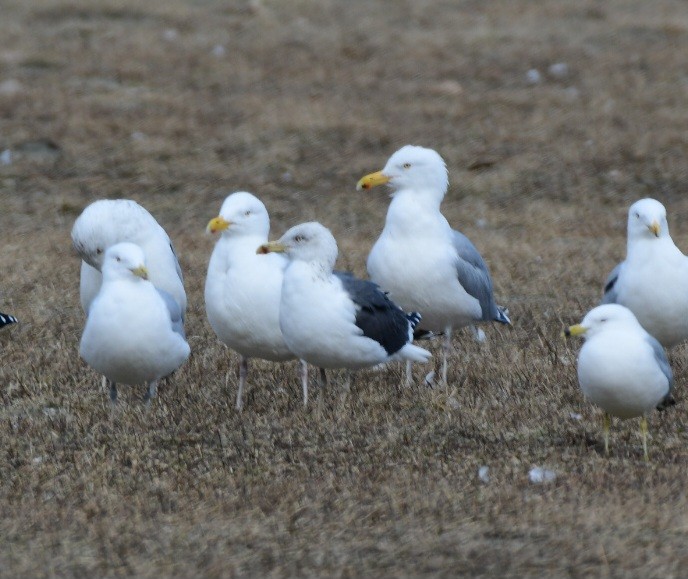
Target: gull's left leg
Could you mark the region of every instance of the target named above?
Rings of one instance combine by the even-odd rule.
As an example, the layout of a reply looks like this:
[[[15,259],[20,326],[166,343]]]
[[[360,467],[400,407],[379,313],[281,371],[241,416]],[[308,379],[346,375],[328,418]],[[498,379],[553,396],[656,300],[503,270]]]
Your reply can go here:
[[[145,400],[146,407],[150,407],[151,401],[152,399],[157,397],[157,385],[158,381],[154,380],[149,383],[147,391],[144,397],[144,402]]]
[[[445,334],[443,346],[442,373],[442,381],[446,389],[447,387],[448,358],[451,349],[452,328],[448,326],[445,330]]]
[[[308,371],[307,362],[304,360],[300,360],[301,378],[302,389],[303,397],[303,402],[305,408],[308,402]]]
[[[109,387],[110,399],[112,404],[114,405],[117,401],[118,394],[117,387],[116,383],[105,378],[106,382],[106,383]]]
[[[648,428],[647,419],[646,415],[642,415],[640,422],[640,429],[642,440],[643,445],[644,457],[645,461],[649,461],[649,457],[647,443]]]
[[[611,424],[611,415],[605,412],[603,416],[603,431],[604,441],[605,455],[609,456],[609,435]]]

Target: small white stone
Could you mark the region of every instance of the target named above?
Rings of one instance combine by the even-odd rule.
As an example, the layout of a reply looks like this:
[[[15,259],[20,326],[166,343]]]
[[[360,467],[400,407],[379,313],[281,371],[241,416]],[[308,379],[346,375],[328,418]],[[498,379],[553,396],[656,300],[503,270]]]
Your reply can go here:
[[[218,44],[213,47],[212,51],[212,55],[215,57],[220,58],[226,55],[226,51],[225,47],[219,44]]]
[[[35,464],[39,464],[43,462],[43,457],[41,456],[37,456],[32,459],[32,463]]]
[[[488,224],[487,220],[483,218],[480,218],[476,220],[476,226],[482,229],[484,229]]]
[[[0,165],[10,165],[12,162],[12,153],[10,149],[4,149],[0,155]]]
[[[529,472],[529,481],[535,484],[540,484],[552,482],[556,479],[556,474],[554,471],[539,467],[533,467]]]
[[[172,28],[167,28],[163,33],[163,38],[168,41],[173,41],[177,39],[178,37],[178,32],[177,30]]]
[[[526,76],[527,81],[531,84],[539,84],[541,81],[541,73],[536,69],[531,69],[527,71]]]
[[[478,476],[479,480],[486,484],[490,482],[489,470],[489,466],[481,466],[478,470]]]
[[[548,68],[548,72],[551,76],[556,78],[561,79],[569,75],[569,68],[567,64],[563,62],[559,62],[551,64]]]
[[[139,131],[135,131],[131,133],[131,139],[135,141],[140,141],[145,140],[146,136],[143,132]]]
[[[0,94],[9,95],[11,96],[19,93],[23,91],[23,86],[18,80],[14,79],[8,79],[0,83]]]
[[[571,412],[569,415],[571,419],[578,421],[582,420],[582,414],[578,413]]]

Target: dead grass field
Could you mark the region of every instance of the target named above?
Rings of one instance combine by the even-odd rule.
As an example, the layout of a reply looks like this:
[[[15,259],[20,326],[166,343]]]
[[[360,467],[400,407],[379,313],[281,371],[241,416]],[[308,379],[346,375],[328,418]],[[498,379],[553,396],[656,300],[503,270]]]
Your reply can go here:
[[[574,375],[578,343],[564,343],[559,332],[596,304],[606,273],[625,253],[625,217],[630,202],[649,195],[667,204],[674,240],[687,251],[688,13],[682,0],[553,0],[263,1],[3,0],[0,10],[0,151],[11,150],[12,164],[0,165],[0,310],[15,314],[23,323],[0,337],[0,576],[70,576],[318,576],[685,577],[688,566],[686,351],[672,353],[679,404],[651,421],[651,465],[643,462],[636,421],[614,425],[610,458],[602,456],[599,413],[583,400]],[[217,342],[205,318],[202,287],[213,242],[203,231],[229,191],[248,189],[266,201],[276,236],[294,223],[316,218],[332,229],[340,244],[340,266],[364,275],[366,255],[382,227],[388,201],[384,190],[357,194],[354,183],[406,142],[433,147],[449,162],[451,188],[443,207],[450,222],[473,239],[491,267],[500,303],[509,306],[514,328],[485,327],[489,342],[479,346],[465,331],[457,336],[448,392],[418,386],[400,390],[401,367],[362,373],[348,395],[334,383],[305,410],[301,407],[296,364],[255,363],[241,416],[233,409],[235,356]],[[68,231],[79,212],[95,198],[133,198],[148,208],[169,232],[180,254],[189,300],[187,328],[193,356],[164,387],[149,414],[143,411],[140,391],[124,390],[114,417],[96,376],[77,356],[83,318],[78,299],[78,261],[71,249]],[[528,481],[528,471],[536,465],[554,470],[557,479],[541,486]],[[489,466],[490,482],[478,480],[480,466]],[[541,73],[539,84],[526,79],[531,68]],[[565,62],[564,75],[548,68]]]

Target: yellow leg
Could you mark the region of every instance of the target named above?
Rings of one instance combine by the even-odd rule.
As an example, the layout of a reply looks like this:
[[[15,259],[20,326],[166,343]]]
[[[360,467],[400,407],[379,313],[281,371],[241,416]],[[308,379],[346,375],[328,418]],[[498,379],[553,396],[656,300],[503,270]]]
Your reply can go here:
[[[648,452],[647,443],[648,427],[646,415],[642,415],[640,423],[640,429],[642,440],[643,445],[644,457],[645,461],[649,461],[649,456]]]
[[[611,424],[611,415],[605,412],[603,416],[603,427],[604,441],[605,455],[609,455],[609,435]]]

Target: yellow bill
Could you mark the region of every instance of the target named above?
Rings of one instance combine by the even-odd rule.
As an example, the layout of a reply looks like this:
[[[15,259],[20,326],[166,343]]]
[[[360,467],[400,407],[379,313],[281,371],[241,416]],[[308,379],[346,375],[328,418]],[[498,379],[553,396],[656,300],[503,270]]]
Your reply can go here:
[[[656,221],[653,221],[651,225],[649,226],[649,230],[657,237],[659,237],[661,230],[660,224]]]
[[[571,326],[564,331],[564,336],[580,336],[584,334],[587,330],[587,328],[580,324],[576,324]]]
[[[385,184],[389,182],[389,178],[381,172],[383,171],[377,171],[377,172],[369,174],[361,178],[358,182],[356,188],[359,191],[363,189],[367,190],[377,186]]]
[[[148,279],[148,271],[146,267],[142,265],[139,266],[131,270],[134,275],[143,279],[146,280]]]
[[[217,232],[226,230],[231,224],[231,223],[220,216],[219,216],[210,220],[206,228],[206,232],[213,234]]]
[[[259,254],[267,254],[272,252],[277,253],[282,253],[286,252],[287,248],[286,246],[277,241],[272,241],[267,243],[263,244],[257,248],[256,253]]]

